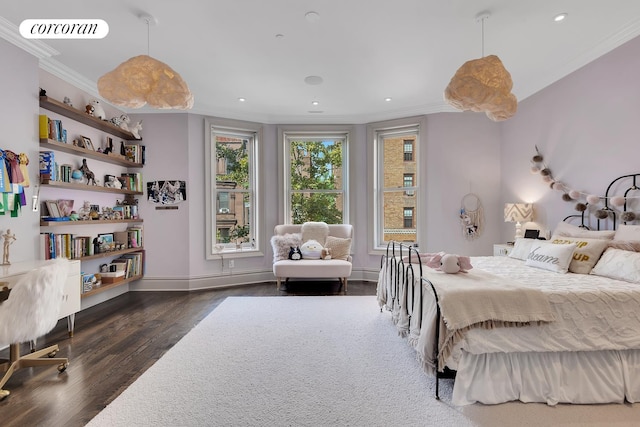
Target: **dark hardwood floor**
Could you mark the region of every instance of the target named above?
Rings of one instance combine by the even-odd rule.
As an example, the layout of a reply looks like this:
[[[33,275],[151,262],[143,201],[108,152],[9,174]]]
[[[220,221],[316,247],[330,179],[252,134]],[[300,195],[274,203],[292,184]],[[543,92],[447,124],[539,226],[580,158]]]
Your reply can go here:
[[[341,295],[337,281],[329,283],[313,282],[289,283],[287,291],[276,291],[274,283],[255,284],[214,290],[187,292],[130,292],[76,314],[74,338],[68,336],[65,320],[60,321],[50,333],[38,340],[38,348],[57,343],[61,349],[57,357],[69,357],[69,368],[60,375],[55,366],[21,369],[15,373],[4,387],[11,392],[10,396],[0,402],[0,427],[19,426],[83,426],[112,401],[228,296],[246,296]],[[351,281],[348,285],[348,295],[375,295],[376,286],[373,282]],[[0,350],[0,358],[8,358],[8,350]],[[28,345],[23,345],[23,351],[28,351]],[[180,374],[178,365],[175,374]]]

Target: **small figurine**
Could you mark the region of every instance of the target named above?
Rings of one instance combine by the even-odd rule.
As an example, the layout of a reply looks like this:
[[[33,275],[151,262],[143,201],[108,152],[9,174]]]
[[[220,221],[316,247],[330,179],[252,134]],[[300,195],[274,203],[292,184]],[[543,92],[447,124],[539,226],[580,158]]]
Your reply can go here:
[[[71,107],[73,107],[72,103],[69,97],[65,96],[63,100],[63,103],[68,106]]]
[[[6,233],[1,236],[4,238],[3,256],[3,260],[2,265],[10,265],[9,257],[10,251],[10,246],[16,239],[15,234],[12,234],[10,229],[7,229]]]
[[[47,96],[46,94],[46,90],[42,89],[41,87],[39,90],[39,96]]]
[[[79,219],[79,214],[74,210],[73,212],[72,210],[69,216],[69,217],[71,221],[78,221]]]
[[[140,131],[142,130],[142,120],[141,120],[136,123],[129,129],[130,131],[133,135],[135,139],[142,139],[140,135]]]
[[[105,151],[104,149],[103,154],[109,154],[113,152],[113,142],[112,138],[109,137],[108,136]]]
[[[90,203],[89,201],[84,201],[83,205],[80,209],[79,211],[79,215],[81,220],[88,220],[90,219],[89,214],[91,210]]]
[[[89,184],[92,183],[92,185],[97,185],[96,182],[94,173],[88,168],[86,159],[83,159],[81,168],[79,169],[83,174],[87,180],[87,185],[91,185]]]
[[[129,115],[123,114],[118,117],[114,117],[109,120],[109,122],[122,129],[126,131],[130,130],[129,129],[128,124],[129,126],[130,120]]]
[[[94,253],[95,254],[97,254],[101,252],[101,248],[102,240],[97,237],[93,239]]]
[[[126,154],[125,146],[123,141],[121,141],[120,150],[120,154],[123,156],[127,155]]]

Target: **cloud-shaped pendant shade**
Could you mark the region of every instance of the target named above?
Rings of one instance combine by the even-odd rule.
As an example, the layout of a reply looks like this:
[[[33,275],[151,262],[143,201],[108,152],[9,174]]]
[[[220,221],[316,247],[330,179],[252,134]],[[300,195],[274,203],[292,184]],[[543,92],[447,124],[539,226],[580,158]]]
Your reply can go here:
[[[186,83],[178,73],[164,63],[146,55],[139,55],[126,61],[98,79],[98,90],[101,96],[115,105],[131,108],[140,108],[147,104],[151,107],[161,109],[192,109],[194,100],[193,96]]]
[[[484,112],[492,121],[503,121],[513,116],[517,109],[517,99],[511,92],[513,84],[510,73],[505,68],[499,58],[493,54],[482,58],[468,61],[458,69],[445,90],[445,100],[454,107],[461,110],[469,110],[477,112]]]

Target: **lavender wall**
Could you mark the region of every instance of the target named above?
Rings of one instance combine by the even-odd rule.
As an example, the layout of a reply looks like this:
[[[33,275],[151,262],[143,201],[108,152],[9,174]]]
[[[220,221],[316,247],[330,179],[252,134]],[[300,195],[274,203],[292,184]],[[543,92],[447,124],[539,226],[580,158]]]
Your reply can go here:
[[[510,240],[514,225],[502,222],[503,202],[526,201],[536,203],[536,221],[541,228],[553,228],[558,221],[573,211],[573,205],[562,201],[559,193],[549,189],[538,176],[530,173],[530,160],[537,144],[557,178],[574,188],[590,193],[603,194],[609,181],[621,174],[639,171],[640,85],[636,82],[640,65],[640,38],[631,41],[520,103],[518,114],[507,122],[493,123],[480,113],[442,113],[427,116],[424,157],[421,161],[426,190],[420,222],[427,231],[424,241],[427,251],[443,250],[474,255],[489,254],[493,243]],[[141,215],[145,218],[146,244],[148,251],[147,280],[154,282],[150,288],[189,288],[191,279],[212,280],[215,284],[228,281],[218,262],[204,260],[204,117],[192,114],[142,114],[148,164],[143,171],[146,180],[171,178],[187,180],[187,200],[176,213],[159,212],[142,200]],[[10,102],[0,103],[0,119],[4,129],[0,142],[3,148],[28,152],[31,159],[37,158],[37,86],[44,83],[55,99],[74,92],[73,87],[39,71],[36,58],[0,39],[0,55],[5,65],[0,69],[0,88]],[[19,218],[0,217],[0,229],[11,227],[19,238],[12,248],[12,261],[37,259],[38,214],[25,210]],[[353,214],[359,218],[366,217],[366,164],[362,163],[371,148],[363,125],[356,125],[351,155],[354,190],[359,196]],[[462,196],[470,192],[478,194],[485,208],[485,232],[481,239],[471,242],[462,239],[457,214]],[[276,194],[277,144],[276,125],[266,125],[264,131],[266,192]],[[374,275],[379,261],[376,255],[367,253],[366,230],[358,230],[355,241],[358,253],[354,269]],[[269,249],[263,258],[238,260],[233,274],[238,276],[270,271]],[[278,197],[270,197],[265,206],[267,215],[264,238],[271,236],[268,229],[277,222]],[[31,177],[36,175],[36,161],[30,165]],[[157,282],[161,280],[178,284],[165,287]]]
[[[19,154],[23,152],[28,155],[30,162],[28,167],[31,186],[25,189],[28,205],[23,208],[18,217],[12,218],[8,213],[0,217],[0,232],[4,233],[9,228],[17,239],[10,248],[10,262],[30,261],[37,258],[39,246],[39,214],[31,211],[31,198],[34,193],[34,183],[37,183],[38,171],[38,75],[38,61],[31,55],[0,38],[0,92],[3,100],[0,104],[0,148],[7,149]]]
[[[502,202],[523,201],[535,203],[535,222],[543,229],[551,229],[567,215],[575,213],[575,202],[563,202],[560,192],[551,190],[539,175],[530,173],[530,160],[538,146],[555,178],[575,189],[594,194],[603,195],[609,182],[622,174],[640,172],[640,84],[638,78],[640,74],[640,38],[636,38],[580,69],[520,103],[518,113],[511,119],[503,123],[501,140]],[[502,230],[502,237],[505,242],[513,233],[513,224],[504,224]]]

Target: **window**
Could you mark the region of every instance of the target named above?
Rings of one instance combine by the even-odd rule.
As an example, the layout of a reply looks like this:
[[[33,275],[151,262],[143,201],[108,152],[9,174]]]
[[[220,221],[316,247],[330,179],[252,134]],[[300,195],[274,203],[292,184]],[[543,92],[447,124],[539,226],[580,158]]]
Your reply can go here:
[[[413,161],[413,140],[404,140],[403,143],[404,161]]]
[[[403,182],[403,186],[406,187],[414,187],[413,183],[414,175],[412,174],[404,174]],[[406,190],[405,193],[406,196],[413,196],[414,194],[414,190]]]
[[[410,207],[406,207],[403,209],[404,223],[404,228],[413,228],[413,218],[414,208]]]
[[[373,141],[373,149],[369,159],[373,166],[371,183],[370,188],[373,195],[372,212],[374,212],[374,221],[370,238],[371,248],[377,250],[384,249],[389,241],[393,241],[417,244],[418,240],[419,190],[420,177],[417,159],[417,153],[420,124],[412,122],[410,118],[383,123],[368,125],[368,138]]]
[[[306,221],[322,221],[330,224],[343,223],[348,223],[348,195],[346,190],[348,186],[347,162],[348,132],[286,132],[282,132],[284,154],[285,222],[300,224]]]
[[[258,237],[258,180],[257,180],[260,126],[247,124],[247,127],[229,127],[206,120],[207,140],[207,168],[208,172],[207,189],[207,258],[211,258],[220,253],[240,253],[257,251],[259,247]]]

